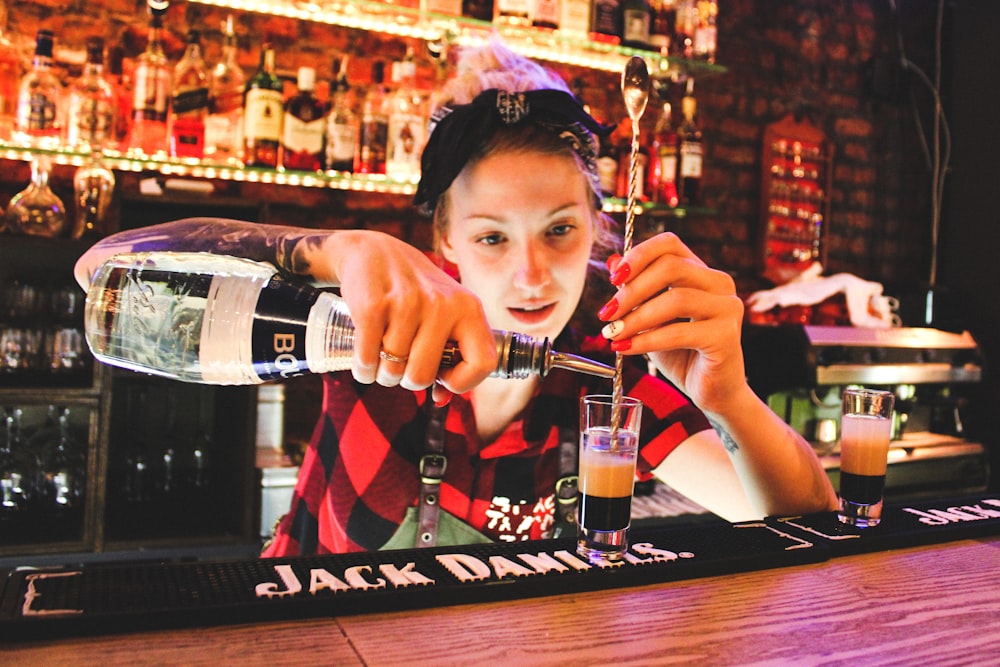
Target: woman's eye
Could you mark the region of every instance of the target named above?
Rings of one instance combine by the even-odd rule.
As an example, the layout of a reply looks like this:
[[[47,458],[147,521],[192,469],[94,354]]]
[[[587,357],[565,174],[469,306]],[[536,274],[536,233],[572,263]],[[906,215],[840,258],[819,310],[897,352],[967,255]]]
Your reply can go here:
[[[563,223],[552,226],[549,231],[549,234],[555,236],[564,236],[570,233],[575,227],[575,225],[568,223]]]
[[[498,233],[484,235],[478,238],[476,242],[486,245],[496,245],[502,242],[504,239],[502,235]]]

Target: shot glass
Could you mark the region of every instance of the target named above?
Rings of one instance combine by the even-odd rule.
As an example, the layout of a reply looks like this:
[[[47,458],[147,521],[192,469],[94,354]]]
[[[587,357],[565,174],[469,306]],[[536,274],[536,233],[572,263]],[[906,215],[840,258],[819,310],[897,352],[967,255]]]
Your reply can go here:
[[[627,550],[642,405],[638,399],[623,396],[616,405],[611,395],[589,395],[581,398],[581,434],[578,475],[580,498],[578,510],[578,532],[577,553],[595,565],[622,560]]]
[[[843,395],[841,420],[840,489],[840,509],[838,515],[840,522],[862,528],[873,527],[879,524],[881,520],[888,452],[890,443],[894,401],[894,395],[887,391],[847,388]]]

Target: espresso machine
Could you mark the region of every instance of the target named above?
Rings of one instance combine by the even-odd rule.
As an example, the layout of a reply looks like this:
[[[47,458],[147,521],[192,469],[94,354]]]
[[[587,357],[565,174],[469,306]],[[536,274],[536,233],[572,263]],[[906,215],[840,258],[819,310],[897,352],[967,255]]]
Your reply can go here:
[[[894,500],[973,493],[985,490],[989,482],[989,454],[976,437],[976,419],[983,368],[979,346],[968,332],[957,333],[928,328],[906,327],[879,329],[838,326],[794,325],[765,326],[746,324],[742,335],[748,381],[753,389],[782,418],[813,444],[835,486],[839,483],[839,421],[841,393],[847,385],[890,390],[896,395],[893,436],[886,482],[886,499]]]

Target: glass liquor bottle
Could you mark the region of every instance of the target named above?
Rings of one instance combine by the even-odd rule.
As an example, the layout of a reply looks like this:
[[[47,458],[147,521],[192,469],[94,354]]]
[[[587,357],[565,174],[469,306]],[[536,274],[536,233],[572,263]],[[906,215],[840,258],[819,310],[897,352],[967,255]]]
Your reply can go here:
[[[325,110],[313,93],[315,86],[315,68],[303,66],[299,68],[297,75],[298,92],[285,102],[282,128],[281,163],[284,168],[297,170],[318,171],[322,169],[323,143],[325,124]]]
[[[560,9],[558,30],[560,34],[576,39],[587,39],[591,23],[591,4],[589,0],[560,0]]]
[[[150,156],[167,151],[167,133],[168,105],[171,92],[171,73],[162,42],[162,18],[167,8],[167,2],[154,2],[150,0],[148,6],[151,15],[146,48],[136,61],[133,94],[133,119],[128,148]]]
[[[66,143],[76,150],[84,152],[99,152],[114,145],[115,122],[117,111],[117,102],[114,91],[104,76],[104,40],[99,37],[89,37],[86,44],[87,58],[82,75],[72,87],[69,95]]]
[[[202,55],[199,30],[189,30],[186,50],[174,69],[172,94],[170,108],[169,153],[172,157],[184,157],[200,159],[204,157],[205,129],[209,103],[209,86],[208,69]]]
[[[358,150],[356,154],[353,172],[359,174],[385,174],[388,131],[388,92],[384,84],[384,62],[377,61],[372,64],[372,82],[365,96],[362,107]]]
[[[113,133],[113,147],[120,150],[127,150],[127,142],[131,128],[133,93],[130,80],[125,78],[123,70],[124,50],[120,45],[109,47],[106,74],[106,78],[114,94],[116,107],[115,116],[115,125]]]
[[[717,29],[716,24],[718,9],[716,0],[697,0],[696,6],[697,12],[697,20],[693,40],[693,56],[697,59],[704,60],[710,63],[714,63],[717,43]]]
[[[6,407],[4,437],[0,444],[0,518],[10,516],[14,513],[24,509],[30,497],[30,486],[31,472],[25,465],[26,454],[21,434],[21,421],[23,410],[18,407]]]
[[[281,278],[271,265],[234,257],[201,253],[148,252],[117,255],[103,264],[95,274],[88,292],[85,310],[85,335],[96,358],[105,363],[183,381],[207,384],[244,385],[305,374],[348,370],[353,362],[354,326],[344,301],[335,294]],[[615,369],[590,360],[553,351],[549,341],[511,332],[494,331],[498,361],[492,377],[513,378],[544,376],[555,367],[612,378]],[[445,368],[460,362],[460,351],[453,343],[445,348],[441,364]],[[143,303],[141,309],[129,305]]]
[[[494,0],[494,8],[493,23],[499,26],[524,27],[530,27],[532,22],[531,15],[531,4],[532,0]]]
[[[107,227],[107,214],[113,197],[116,180],[112,171],[103,165],[99,159],[92,159],[76,169],[74,176],[74,188],[76,215],[70,237],[76,239],[95,240],[104,236],[110,231]]]
[[[7,228],[11,233],[48,237],[52,238],[63,236],[66,230],[66,217],[64,205],[60,198],[53,193],[49,186],[50,157],[41,155],[34,155],[31,165],[31,180],[27,187],[12,198],[4,215]]]
[[[38,147],[52,149],[58,148],[61,140],[63,117],[63,88],[58,78],[52,70],[54,35],[52,31],[43,29],[38,31],[36,37],[36,45],[31,69],[22,79],[19,85],[15,134],[15,141]]]
[[[7,8],[5,0],[0,0],[0,141],[6,141],[11,139],[15,124],[18,93],[18,86],[21,75],[19,57],[16,47],[7,36]]]
[[[264,44],[261,53],[259,68],[252,78],[247,82],[244,107],[244,135],[243,146],[244,160],[247,166],[276,168],[278,164],[278,154],[282,131],[283,105],[283,83],[275,73],[275,53],[270,44]]]
[[[492,21],[494,10],[494,4],[493,0],[462,0],[462,16],[468,18],[487,22]]]
[[[205,136],[205,154],[207,158],[218,162],[236,163],[240,161],[243,132],[243,100],[246,84],[246,77],[237,59],[238,50],[234,27],[233,15],[229,15],[224,23],[223,30],[224,40],[221,59],[210,72],[209,103],[209,114],[206,121]]]
[[[536,28],[555,30],[559,28],[561,9],[561,0],[534,0],[532,10],[532,26]]]
[[[678,131],[679,143],[678,156],[679,160],[677,185],[679,201],[682,206],[692,206],[700,204],[700,189],[703,166],[703,140],[702,133],[696,122],[696,99],[693,92],[694,79],[688,79],[686,95],[682,98],[682,111],[683,119]]]
[[[650,49],[657,51],[664,55],[669,55],[675,29],[676,15],[676,7],[675,0],[651,0],[650,5],[651,16],[649,44]]]
[[[649,49],[651,15],[650,6],[646,0],[622,0],[622,46],[638,49]]]
[[[648,171],[648,190],[651,200],[655,203],[676,207],[679,202],[676,183],[678,154],[678,136],[672,124],[672,108],[670,102],[663,101],[661,112],[653,131],[650,143],[650,163]]]
[[[328,170],[351,172],[353,168],[354,156],[358,146],[359,119],[354,107],[354,96],[348,81],[347,74],[348,57],[344,56],[343,60],[334,60],[334,67],[336,74],[335,80],[331,86],[332,96],[326,127],[325,140],[325,165]]]
[[[420,180],[420,158],[426,138],[427,114],[423,95],[417,88],[415,82],[416,67],[413,58],[412,52],[408,51],[404,60],[394,64],[393,71],[394,90],[390,96],[389,103],[386,157],[386,175],[393,180],[403,182]]]
[[[694,46],[695,34],[698,24],[698,13],[697,0],[677,0],[675,12],[675,23],[674,36],[671,47],[672,55],[690,59],[694,58]]]
[[[616,197],[627,200],[632,182],[632,167],[631,146],[632,122],[631,118],[625,118],[619,125],[617,134],[619,139],[618,150],[619,163],[617,171]],[[635,198],[637,202],[646,201],[647,197],[645,189],[649,159],[649,153],[647,145],[639,144],[635,159]]]
[[[616,44],[620,43],[622,31],[622,21],[621,0],[594,0],[591,15],[590,38],[595,41]]]

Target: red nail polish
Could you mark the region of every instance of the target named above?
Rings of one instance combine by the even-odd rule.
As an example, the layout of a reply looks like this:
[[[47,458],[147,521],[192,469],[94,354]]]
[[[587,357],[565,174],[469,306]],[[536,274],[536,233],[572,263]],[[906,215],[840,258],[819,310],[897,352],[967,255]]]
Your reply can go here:
[[[612,284],[617,286],[622,284],[630,276],[631,268],[628,263],[621,263],[618,267],[611,275],[610,280]]]
[[[440,408],[445,406],[449,404],[452,397],[451,393],[442,399],[438,399],[434,400],[435,406]]]
[[[612,318],[617,311],[619,306],[616,298],[613,298],[600,309],[598,313],[599,319],[606,321]]]
[[[631,349],[632,343],[631,339],[625,339],[621,340],[616,340],[611,342],[611,349],[616,352],[622,352],[627,351]]]
[[[613,272],[618,263],[621,261],[621,255],[615,253],[607,258],[606,265],[609,270]]]

